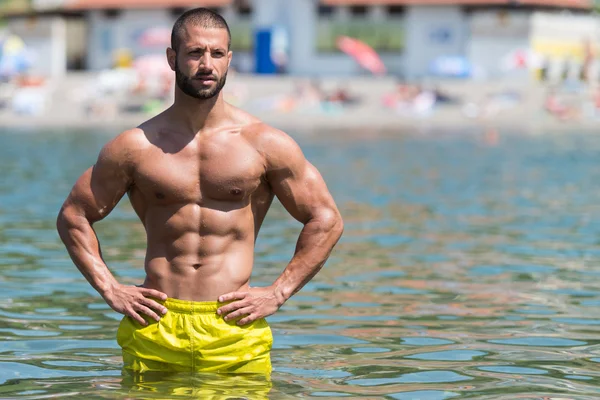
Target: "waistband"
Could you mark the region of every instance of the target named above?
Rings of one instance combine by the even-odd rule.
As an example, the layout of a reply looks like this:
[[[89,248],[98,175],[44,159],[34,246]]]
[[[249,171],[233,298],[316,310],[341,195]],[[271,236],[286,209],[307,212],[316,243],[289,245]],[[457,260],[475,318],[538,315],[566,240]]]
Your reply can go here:
[[[183,300],[171,298],[167,298],[164,302],[162,301],[158,301],[161,303],[170,311],[178,312],[183,313],[216,313],[217,309],[222,305],[227,303],[219,303],[215,301],[204,301],[200,302],[194,301]]]

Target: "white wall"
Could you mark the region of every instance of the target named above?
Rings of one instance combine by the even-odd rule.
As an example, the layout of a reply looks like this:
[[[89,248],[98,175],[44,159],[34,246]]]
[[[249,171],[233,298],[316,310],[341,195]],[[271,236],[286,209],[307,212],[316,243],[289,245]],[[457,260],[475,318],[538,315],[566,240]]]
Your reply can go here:
[[[439,56],[465,56],[468,38],[468,27],[466,17],[460,6],[407,6],[406,21],[406,74],[409,79],[419,78],[427,75],[431,62]]]
[[[468,57],[482,77],[493,78],[509,75],[513,76],[517,75],[526,78],[528,74],[527,70],[517,71],[507,70],[505,62],[508,55],[518,49],[529,49],[529,37],[531,12],[517,11],[486,11],[474,12],[469,18],[469,24],[471,33],[468,48]]]
[[[589,57],[594,58],[591,62],[590,78],[594,83],[600,79],[598,69],[599,63],[598,54],[600,54],[600,19],[595,15],[583,15],[553,12],[535,12],[531,19],[531,33],[530,44],[532,49],[540,60],[544,61],[548,69],[548,80],[557,83],[563,81],[563,75],[567,75],[568,79],[579,80],[581,74],[585,69]]]
[[[90,70],[98,70],[110,68],[114,65],[115,51],[119,49],[130,49],[134,57],[144,54],[153,53],[159,53],[164,54],[166,46],[161,46],[150,48],[142,48],[136,44],[137,35],[150,27],[156,28],[164,27],[170,30],[175,20],[168,10],[155,9],[151,10],[143,10],[133,9],[123,11],[113,18],[107,17],[103,11],[91,11],[89,18],[89,38],[90,48],[87,55],[87,65]]]
[[[600,21],[596,15],[577,15],[567,13],[551,12],[536,12],[532,14],[531,23],[531,34],[533,38],[553,40],[564,42],[574,42],[581,43],[585,40],[589,39],[595,42],[600,39]]]
[[[279,3],[279,7],[284,7],[284,20],[288,30],[290,45],[290,50],[288,66],[289,73],[294,74],[313,74],[321,68],[315,64],[316,60],[315,38],[316,28],[315,30],[317,16],[315,2],[308,0],[286,0],[287,6],[283,6],[283,2]]]
[[[26,18],[21,18],[10,20],[8,26],[9,30],[21,38],[33,55],[33,65],[30,70],[32,74],[49,77],[60,77],[66,73],[66,31],[65,22],[62,17],[57,16],[55,17],[40,17],[34,20]]]
[[[348,76],[367,73],[352,59],[343,53],[321,53],[317,51],[316,42],[318,12],[317,11],[318,2],[310,0],[288,0],[276,2],[279,8],[284,10],[282,19],[274,22],[284,21],[289,33],[290,41],[289,73],[295,75],[311,75]],[[395,72],[403,70],[404,58],[402,54],[381,56],[390,71]],[[258,1],[254,4],[256,8],[267,7],[274,7],[271,3]],[[341,14],[348,10],[340,9]],[[374,16],[377,18],[377,11]]]
[[[88,35],[87,68],[93,70],[100,70],[110,68],[114,65],[114,59],[115,51],[119,49],[130,49],[134,57],[151,53],[165,54],[166,46],[160,46],[144,48],[136,44],[137,34],[149,28],[164,28],[171,30],[174,23],[178,16],[171,14],[169,9],[131,9],[122,11],[116,18],[109,18],[101,11],[91,11],[88,17],[89,27]],[[252,71],[253,54],[242,51],[235,51],[232,66],[246,72]],[[230,6],[224,10],[223,15],[230,26],[235,24],[237,17]]]
[[[339,53],[319,53],[316,48],[317,2],[312,0],[254,0],[252,21],[256,28],[279,26],[287,30],[289,41],[289,49],[288,72],[293,75],[319,75],[348,76],[367,73],[347,55]],[[171,28],[176,18],[167,10],[148,10],[132,9],[123,11],[115,18],[109,18],[101,11],[94,11],[89,13],[89,47],[87,53],[87,67],[92,70],[99,70],[109,68],[114,65],[114,53],[118,48],[132,49],[135,56],[143,52],[135,44],[135,33],[142,29],[162,26]],[[382,58],[391,73],[397,73],[404,70],[405,58],[404,54],[383,54]],[[253,54],[245,52],[234,52],[233,65],[245,72],[252,71]],[[236,17],[229,7],[223,14],[230,25],[235,24]],[[158,51],[164,54],[164,48],[144,50],[148,52]],[[374,12],[375,18],[379,17],[377,11],[381,14],[381,9]]]
[[[508,56],[517,49],[528,49],[529,45],[529,38],[473,38],[470,44],[468,53],[476,74],[475,78],[496,78],[517,75],[521,77],[527,77],[529,73],[525,70],[519,71],[509,69],[506,63]]]

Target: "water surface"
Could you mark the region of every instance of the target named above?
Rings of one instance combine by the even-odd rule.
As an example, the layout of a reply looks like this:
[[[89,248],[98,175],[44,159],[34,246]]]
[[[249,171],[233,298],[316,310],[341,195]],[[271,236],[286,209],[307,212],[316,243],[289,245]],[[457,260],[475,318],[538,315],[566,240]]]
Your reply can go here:
[[[239,376],[192,375],[150,376],[138,381],[122,375],[120,352],[114,337],[120,316],[107,307],[72,264],[54,230],[56,213],[77,176],[93,162],[100,148],[114,132],[88,131],[4,131],[0,134],[0,397],[33,399],[54,397],[95,398],[330,398],[445,399],[458,398],[507,399],[592,399],[600,397],[600,264],[600,190],[600,137],[576,134],[502,137],[497,145],[488,145],[476,135],[347,135],[320,131],[318,135],[292,131],[310,160],[321,170],[345,218],[346,232],[324,270],[269,320],[275,335],[272,380]],[[96,225],[106,259],[120,282],[136,284],[143,280],[144,232],[125,198],[107,219]],[[276,203],[268,215],[258,241],[254,285],[272,283],[290,258],[300,226]]]

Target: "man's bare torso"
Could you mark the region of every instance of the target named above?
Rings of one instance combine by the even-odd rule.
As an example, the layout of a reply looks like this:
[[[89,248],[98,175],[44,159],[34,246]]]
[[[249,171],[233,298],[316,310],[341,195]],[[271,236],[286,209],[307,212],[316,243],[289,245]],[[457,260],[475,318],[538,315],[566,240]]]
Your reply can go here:
[[[193,136],[167,125],[165,117],[159,116],[133,131],[137,148],[131,150],[133,165],[133,181],[127,191],[133,207],[143,223],[147,233],[146,278],[143,286],[161,291],[174,298],[199,301],[214,301],[220,294],[247,288],[252,269],[254,245],[258,230],[274,197],[265,178],[265,160],[255,146],[260,124],[249,120],[241,113],[238,120],[221,128],[204,131]]]
[[[271,315],[320,271],[343,232],[343,220],[320,173],[304,156],[298,144],[289,136],[226,103],[221,93],[232,58],[229,29],[223,18],[201,7],[184,13],[173,27],[172,47],[166,49],[166,58],[176,80],[174,103],[169,109],[137,128],[125,131],[108,142],[99,153],[96,163],[80,175],[57,215],[57,230],[74,263],[85,278],[113,310],[132,318],[143,326],[147,326],[146,316],[156,321],[169,310],[155,299],[177,298],[187,300],[219,302],[217,314],[242,326]],[[102,256],[93,224],[107,217],[126,193],[147,231],[146,278],[143,287],[123,284],[116,279]],[[289,215],[303,225],[293,255],[279,276],[269,286],[249,287],[255,239],[272,200],[276,196]]]

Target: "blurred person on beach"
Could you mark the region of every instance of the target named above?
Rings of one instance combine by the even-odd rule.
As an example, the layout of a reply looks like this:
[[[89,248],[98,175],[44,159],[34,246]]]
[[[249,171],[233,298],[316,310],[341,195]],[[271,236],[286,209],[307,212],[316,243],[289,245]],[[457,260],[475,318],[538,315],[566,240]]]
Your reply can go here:
[[[550,114],[556,118],[561,121],[573,120],[578,118],[580,114],[580,111],[577,107],[560,97],[559,96],[555,89],[551,88],[545,96],[543,108]]]
[[[339,211],[318,170],[307,161],[297,143],[289,136],[225,102],[222,93],[231,59],[229,27],[221,16],[207,9],[197,8],[183,13],[173,26],[170,48],[166,52],[168,62],[175,75],[175,99],[171,107],[135,128],[122,132],[103,147],[95,164],[80,176],[64,203],[57,218],[57,229],[75,265],[111,308],[124,315],[116,339],[122,348],[125,369],[134,372],[161,371],[236,372],[271,373],[272,334],[265,318],[275,312],[319,272],[342,234],[343,224]],[[107,216],[126,193],[147,234],[144,283],[139,286],[126,286],[117,281],[104,261],[93,225]],[[292,216],[303,224],[293,257],[271,286],[250,287],[256,238],[275,195]]]

